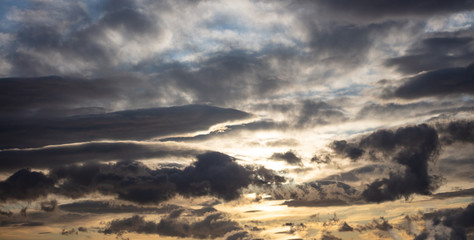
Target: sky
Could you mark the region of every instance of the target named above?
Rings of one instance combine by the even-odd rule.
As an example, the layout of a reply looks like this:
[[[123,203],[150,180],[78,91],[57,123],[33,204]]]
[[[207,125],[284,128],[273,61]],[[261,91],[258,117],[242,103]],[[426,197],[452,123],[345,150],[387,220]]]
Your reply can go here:
[[[2,0],[0,6],[0,239],[320,239],[325,240],[348,239],[474,239],[474,2],[470,0],[433,1],[383,0],[290,0],[286,1],[248,0],[224,1],[200,0]]]

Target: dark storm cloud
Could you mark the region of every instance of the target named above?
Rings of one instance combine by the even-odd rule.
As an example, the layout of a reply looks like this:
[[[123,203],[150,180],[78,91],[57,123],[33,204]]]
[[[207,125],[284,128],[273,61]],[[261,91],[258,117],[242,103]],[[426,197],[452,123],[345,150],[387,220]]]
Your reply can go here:
[[[295,153],[290,150],[284,153],[274,153],[270,158],[274,160],[278,160],[287,162],[288,164],[295,165],[301,165],[302,163],[301,158],[296,155]]]
[[[31,200],[53,193],[73,198],[83,197],[87,194],[96,192],[106,195],[115,195],[120,199],[142,204],[162,202],[171,198],[178,194],[187,197],[210,195],[219,197],[225,200],[232,200],[240,197],[241,190],[251,184],[262,185],[282,182],[284,178],[276,176],[274,172],[260,168],[244,167],[236,163],[232,157],[216,152],[208,152],[197,156],[197,161],[184,169],[170,168],[151,169],[137,162],[120,162],[116,164],[107,164],[87,163],[81,166],[74,165],[55,168],[51,169],[49,175],[38,172],[31,172],[27,170],[20,170],[4,181],[0,183],[1,200],[5,201],[10,199]]]
[[[371,154],[377,154],[373,151],[379,151],[392,156],[391,160],[400,164],[406,167],[405,171],[403,174],[392,172],[389,177],[374,181],[364,190],[363,195],[366,200],[378,202],[397,199],[401,197],[407,197],[414,193],[428,195],[438,187],[438,177],[429,175],[428,163],[434,159],[437,155],[440,147],[437,133],[435,129],[427,125],[423,124],[422,125],[400,128],[395,131],[384,130],[380,130],[364,138],[360,142],[360,146],[371,149]]]
[[[392,92],[388,91],[385,97],[389,98],[392,97],[408,99],[413,99],[425,97],[441,97],[454,94],[474,94],[474,63],[466,67],[446,68],[432,71],[420,74],[414,77],[409,78]]]
[[[53,180],[42,173],[24,169],[15,173],[9,177],[4,181],[0,182],[0,201],[5,201],[10,199],[25,200],[32,200],[40,197],[45,196],[53,191],[54,187],[54,180]]]
[[[136,215],[130,218],[118,219],[111,221],[108,225],[102,232],[105,234],[115,234],[122,235],[126,233],[158,234],[164,236],[200,238],[198,239],[221,237],[230,232],[241,229],[240,225],[236,222],[226,219],[224,213],[212,213],[205,216],[204,218],[193,221],[186,221],[170,217],[162,218],[159,222],[147,221],[141,216]]]
[[[17,170],[23,168],[39,168],[44,169],[53,166],[57,167],[70,164],[92,162],[104,162],[118,160],[129,161],[152,158],[175,157],[191,157],[203,152],[202,151],[185,147],[181,147],[174,144],[146,144],[134,142],[94,142],[90,143],[67,145],[62,145],[50,147],[33,149],[17,149],[0,151],[0,171],[6,171]]]
[[[426,124],[404,127],[393,130],[382,129],[360,138],[358,140],[349,142],[345,140],[335,141],[329,146],[338,154],[356,160],[363,158],[379,162],[388,161],[392,163],[396,163],[404,167],[398,171],[391,171],[388,177],[378,179],[367,185],[366,189],[362,193],[363,198],[370,202],[380,202],[398,199],[402,197],[408,198],[412,194],[430,195],[432,191],[438,188],[440,183],[441,178],[436,175],[430,175],[430,162],[433,162],[438,156],[441,145],[438,136],[436,129]],[[350,172],[344,177],[355,177]]]
[[[93,66],[92,68],[99,71],[112,66],[118,55],[119,49],[114,49],[103,43],[108,41],[107,31],[114,31],[118,32],[130,41],[138,41],[142,38],[158,34],[160,30],[158,22],[146,15],[130,2],[121,6],[118,1],[116,6],[105,10],[96,22],[92,22],[92,18],[78,5],[73,7],[72,14],[64,13],[58,14],[64,19],[60,19],[62,23],[69,23],[69,33],[61,32],[61,27],[51,24],[46,24],[40,21],[28,21],[21,24],[15,39],[18,49],[28,48],[40,53],[35,55],[24,51],[13,51],[6,56],[12,65],[14,74],[23,76],[59,74],[65,66],[55,66],[48,58],[53,54],[62,58],[65,64],[80,64]],[[45,3],[34,5],[33,10],[46,11],[52,7]]]
[[[441,1],[432,1],[428,0],[418,1],[403,0],[401,1],[391,0],[382,2],[375,0],[367,0],[354,2],[349,0],[320,0],[318,1],[296,1],[294,2],[314,4],[321,7],[325,10],[329,10],[340,14],[353,16],[365,19],[372,19],[392,17],[405,17],[430,16],[438,14],[443,14],[462,11],[466,11],[474,9],[474,4],[471,0]]]
[[[472,228],[474,225],[474,204],[470,204],[464,209],[450,209],[440,210],[435,212],[429,213],[425,213],[424,216],[425,221],[429,220],[433,221],[431,225],[427,224],[426,228],[422,233],[415,237],[416,240],[421,240],[434,238],[439,239],[467,239],[467,232],[472,232]]]
[[[27,118],[15,121],[2,120],[0,127],[0,148],[28,147],[37,147],[46,145],[108,139],[119,140],[143,140],[155,137],[196,131],[206,129],[215,124],[226,121],[242,119],[250,117],[247,113],[232,109],[226,109],[202,105],[190,105],[177,107],[130,110],[117,112],[45,119],[37,118]]]

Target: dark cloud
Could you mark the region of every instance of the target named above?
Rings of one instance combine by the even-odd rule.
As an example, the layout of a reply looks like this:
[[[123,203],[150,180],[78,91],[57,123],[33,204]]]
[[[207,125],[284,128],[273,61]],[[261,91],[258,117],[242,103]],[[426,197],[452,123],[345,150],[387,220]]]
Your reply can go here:
[[[69,77],[49,76],[47,77],[11,78],[4,78],[0,79],[0,99],[3,103],[0,107],[2,118],[14,118],[34,116],[45,118],[51,117],[81,115],[91,114],[104,113],[105,109],[113,107],[108,103],[118,100],[124,100],[124,92],[142,83],[136,79],[133,81],[118,77],[116,78],[101,78],[91,79],[75,77]]]
[[[122,235],[128,233],[157,234],[163,236],[185,237],[198,238],[200,239],[221,237],[230,232],[241,229],[238,223],[226,219],[223,213],[213,213],[206,215],[203,219],[192,221],[186,221],[174,218],[166,217],[161,219],[159,222],[147,221],[141,216],[136,215],[130,218],[112,220],[102,232],[105,234],[115,234]]]
[[[0,147],[4,148],[29,147],[35,147],[53,144],[59,144],[86,141],[110,139],[117,140],[143,140],[155,137],[196,131],[206,129],[215,124],[227,121],[247,118],[251,116],[244,112],[233,109],[226,109],[203,105],[188,105],[175,107],[131,110],[101,114],[97,114],[45,119],[37,118],[30,118],[14,121],[5,120],[1,122]]]
[[[474,196],[474,188],[468,188],[470,189],[465,189],[456,191],[446,192],[433,194],[433,196],[432,197],[436,199],[444,199],[456,197],[473,196]]]
[[[362,156],[364,154],[364,150],[360,148],[353,144],[346,142],[348,141],[342,140],[334,140],[330,145],[330,146],[335,152],[335,153],[344,157],[349,157],[350,159],[355,160]]]
[[[393,97],[407,99],[413,99],[425,97],[441,97],[454,94],[474,94],[474,63],[466,67],[446,68],[432,71],[420,74],[414,77],[409,78],[391,93],[387,92],[385,97]]]
[[[5,201],[10,199],[23,200],[33,200],[42,196],[45,196],[49,193],[53,191],[54,187],[54,180],[48,177],[42,173],[24,169],[15,173],[9,177],[4,181],[0,182],[0,201]],[[25,211],[26,214],[26,208]]]
[[[64,145],[33,149],[17,149],[0,151],[0,171],[7,171],[16,170],[29,167],[34,168],[49,168],[52,166],[60,167],[58,166],[77,163],[96,162],[103,162],[119,160],[128,161],[151,158],[174,157],[191,157],[201,153],[201,151],[185,147],[181,147],[174,144],[146,144],[134,142],[95,142],[70,145]]]
[[[386,66],[395,67],[400,72],[407,74],[415,74],[424,71],[430,71],[447,68],[464,67],[469,65],[474,57],[474,52],[471,47],[474,42],[471,30],[464,30],[451,33],[436,33],[423,39],[411,46],[404,56],[389,59],[385,61]]]
[[[474,204],[470,204],[464,209],[450,209],[440,210],[435,212],[429,213],[424,214],[424,220],[431,220],[432,224],[427,224],[426,228],[422,233],[415,237],[416,240],[421,240],[434,238],[437,239],[467,239],[467,232],[472,232],[472,228],[474,225]]]
[[[446,144],[452,144],[456,142],[474,143],[474,122],[470,120],[459,120],[457,121],[452,121],[448,123],[443,123],[443,122],[436,124],[437,129],[441,136],[441,140]]]
[[[38,172],[31,172],[27,170],[20,170],[4,181],[0,182],[1,200],[5,201],[9,199],[30,200],[53,193],[73,198],[78,198],[90,193],[98,192],[105,195],[115,195],[120,199],[142,204],[147,203],[155,203],[167,200],[178,194],[188,197],[209,195],[216,196],[225,200],[232,200],[240,197],[241,190],[251,184],[262,185],[282,182],[284,178],[277,176],[273,172],[262,167],[258,168],[246,167],[237,164],[232,157],[218,152],[208,152],[197,156],[197,161],[184,169],[170,168],[151,169],[138,162],[121,162],[114,164],[107,164],[87,163],[80,166],[74,165],[59,167],[51,169],[49,175]]]
[[[45,211],[46,212],[51,212],[55,210],[58,203],[56,200],[53,200],[49,201],[45,201],[40,203],[41,210]]]
[[[354,230],[352,226],[351,228],[351,226],[346,223],[348,222],[344,222],[339,229],[340,232],[348,231],[352,231]]]
[[[316,155],[312,157],[310,161],[313,163],[322,164],[329,164],[331,162],[331,158],[326,154],[327,155]]]
[[[290,150],[284,153],[275,153],[269,158],[276,160],[284,161],[292,165],[301,165],[302,163],[301,158],[296,155],[295,153]]]
[[[334,1],[330,0],[318,0],[311,4],[323,7],[324,10],[329,10],[339,14],[337,15],[347,15],[365,19],[381,19],[385,18],[429,16],[437,14],[444,14],[456,12],[466,11],[474,9],[474,2],[467,0],[459,0],[446,2],[442,1],[434,1],[426,0],[413,2],[408,0],[398,1],[393,0],[381,2],[374,0],[367,0],[355,2],[348,0],[338,0]],[[298,2],[313,2],[311,1],[295,1]]]
[[[400,128],[394,132],[387,130],[380,130],[360,140],[360,146],[371,149],[370,151],[375,155],[374,150],[392,155],[392,161],[404,166],[406,170],[402,174],[394,172],[390,173],[389,178],[384,178],[373,182],[364,190],[363,195],[366,200],[371,201],[378,202],[397,199],[401,197],[407,197],[414,193],[426,195],[431,194],[432,191],[438,187],[439,181],[439,177],[429,175],[428,163],[436,157],[440,146],[437,133],[435,129],[423,123],[422,125]]]
[[[172,205],[167,205],[160,207],[148,207],[132,205],[130,204],[116,203],[109,201],[97,201],[87,200],[85,201],[80,201],[66,204],[62,204],[58,206],[59,210],[75,213],[91,213],[98,214],[121,213],[153,213],[158,214],[167,213],[176,210],[181,210],[180,206]]]

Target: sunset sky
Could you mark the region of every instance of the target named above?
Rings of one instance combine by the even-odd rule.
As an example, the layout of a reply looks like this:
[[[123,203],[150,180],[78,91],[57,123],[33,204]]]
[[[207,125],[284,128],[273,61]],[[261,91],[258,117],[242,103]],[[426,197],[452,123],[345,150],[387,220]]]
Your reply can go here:
[[[290,0],[286,1],[252,0],[219,1],[167,0],[1,0],[0,5],[0,239],[315,239],[319,240],[354,239],[474,239],[474,1],[394,0]]]

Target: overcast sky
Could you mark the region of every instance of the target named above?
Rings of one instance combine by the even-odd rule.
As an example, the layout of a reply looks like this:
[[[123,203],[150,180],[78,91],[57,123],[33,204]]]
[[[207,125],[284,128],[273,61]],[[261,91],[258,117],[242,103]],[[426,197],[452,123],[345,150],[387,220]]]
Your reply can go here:
[[[474,239],[474,2],[470,0],[433,1],[325,0],[293,0],[285,1],[247,0],[226,1],[85,0],[2,0],[0,4],[0,239],[319,239]]]

